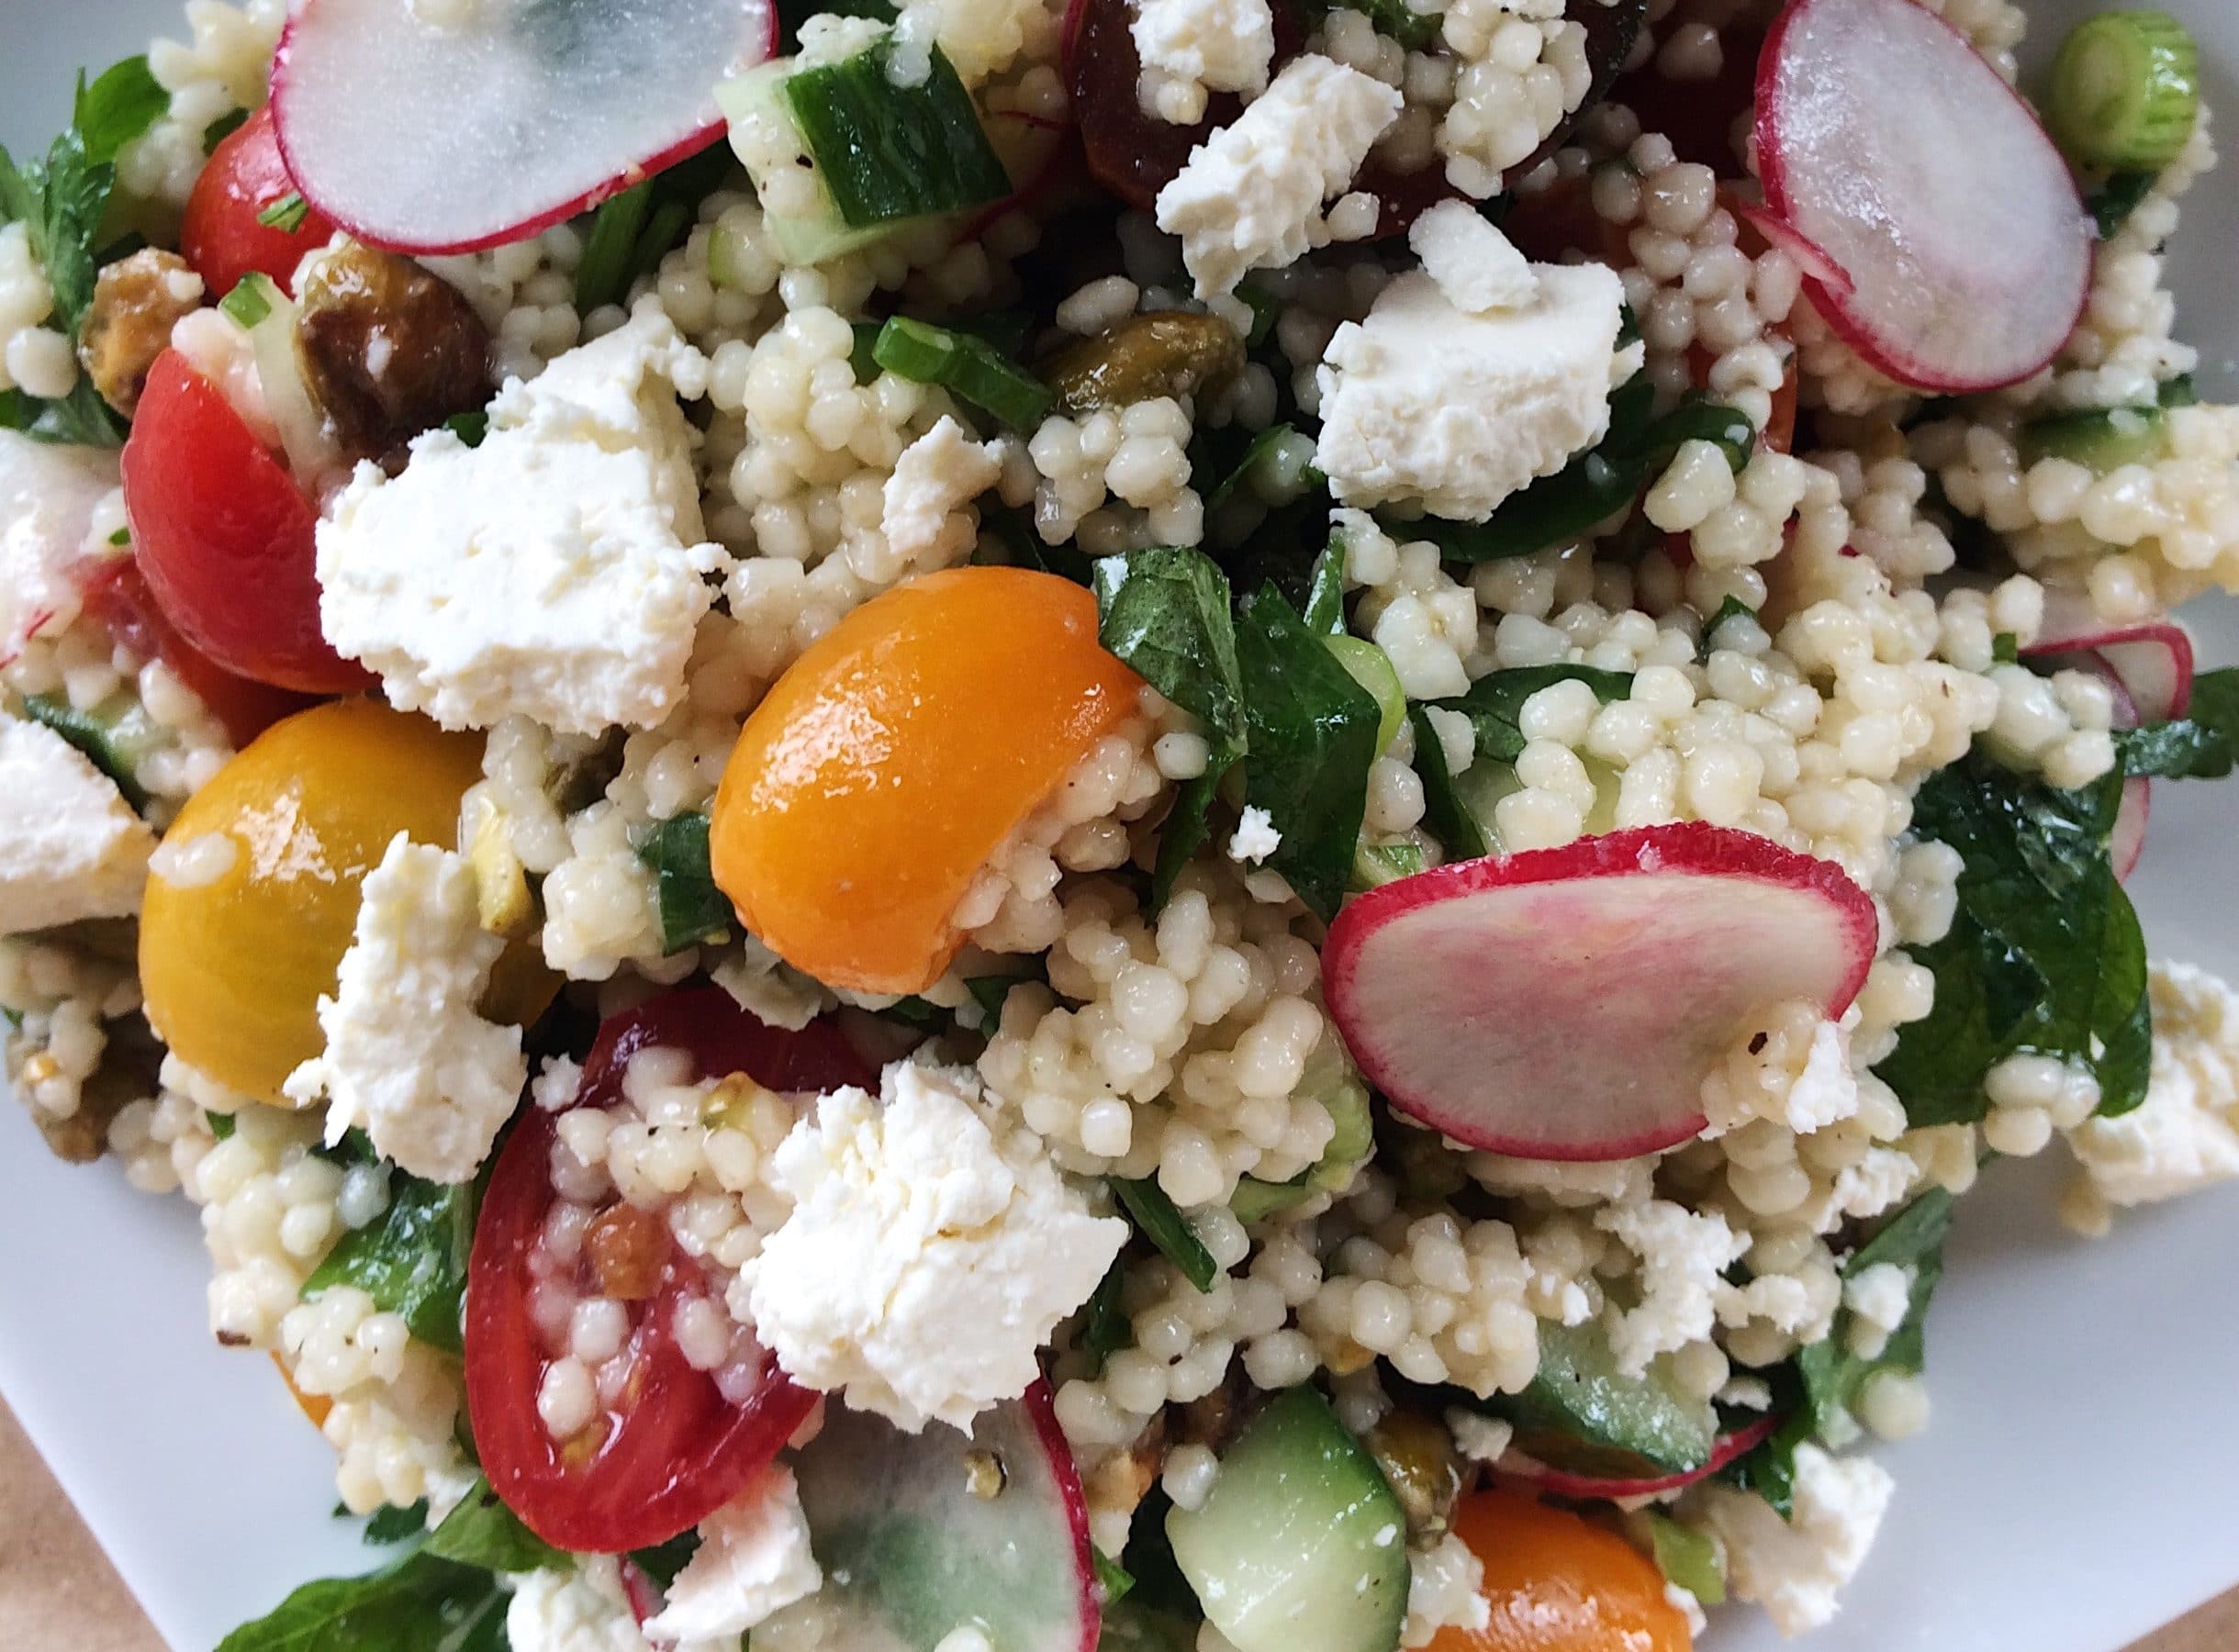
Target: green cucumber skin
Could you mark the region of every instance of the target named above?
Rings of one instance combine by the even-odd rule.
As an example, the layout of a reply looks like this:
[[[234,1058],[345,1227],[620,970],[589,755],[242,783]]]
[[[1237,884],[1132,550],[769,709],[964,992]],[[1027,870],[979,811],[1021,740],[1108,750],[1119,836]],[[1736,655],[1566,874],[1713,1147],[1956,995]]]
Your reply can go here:
[[[1285,1391],[1250,1422],[1221,1460],[1219,1474],[1199,1509],[1170,1511],[1166,1526],[1176,1560],[1211,1621],[1243,1652],[1394,1652],[1405,1617],[1409,1578],[1404,1512],[1370,1455],[1348,1434],[1320,1394],[1304,1387]]]
[[[841,223],[856,229],[981,206],[1010,194],[1011,183],[953,66],[937,47],[932,49],[931,73],[921,86],[897,86],[889,76],[892,39],[888,36],[843,62],[800,69],[785,77],[779,93],[818,167]]]

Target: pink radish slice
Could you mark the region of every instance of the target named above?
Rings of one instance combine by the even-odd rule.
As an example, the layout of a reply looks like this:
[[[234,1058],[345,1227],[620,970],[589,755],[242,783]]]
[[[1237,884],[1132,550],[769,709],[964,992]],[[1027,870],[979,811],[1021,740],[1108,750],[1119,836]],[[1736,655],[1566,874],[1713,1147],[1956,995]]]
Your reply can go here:
[[[2129,698],[2136,721],[2149,724],[2183,717],[2189,711],[2195,664],[2190,636],[2176,621],[2166,619],[2126,626],[2110,626],[2092,612],[2088,597],[2067,590],[2046,590],[2044,621],[2037,639],[2024,653],[2031,658],[2073,654],[2092,655]]]
[[[981,1414],[968,1435],[937,1421],[911,1435],[874,1415],[828,1402],[823,1427],[793,1463],[814,1552],[826,1578],[816,1601],[834,1617],[822,1638],[827,1645],[929,1652],[957,1626],[976,1620],[1001,1652],[1095,1652],[1102,1615],[1082,1488],[1069,1450],[1059,1432],[1047,1383],[1038,1381],[1022,1397]]]
[[[1834,296],[1846,299],[1854,293],[1854,284],[1849,274],[1828,252],[1783,218],[1762,206],[1742,206],[1737,215],[1759,231],[1768,242],[1785,251],[1811,280]]]
[[[1355,899],[1332,924],[1323,960],[1327,1002],[1359,1066],[1399,1110],[1471,1146],[1521,1157],[1584,1162],[1625,1158],[1669,1147],[1702,1130],[1701,1081],[1765,1010],[1799,998],[1837,1017],[1860,991],[1876,948],[1877,922],[1871,898],[1837,866],[1737,830],[1688,821],[1582,839],[1567,846],[1458,863],[1401,879]]]
[[[1955,29],[1913,0],[1792,0],[1770,31],[1758,65],[1756,137],[1766,204],[1852,277],[1847,294],[1815,277],[1807,283],[1816,308],[1869,363],[1901,385],[1949,395],[1987,390],[2026,378],[2053,360],[2081,316],[2091,276],[2093,233],[2068,168],[2032,111]]]
[[[1780,1418],[1768,1416],[1718,1437],[1708,1459],[1698,1468],[1654,1479],[1615,1479],[1583,1475],[1551,1468],[1519,1453],[1510,1452],[1495,1466],[1497,1473],[1563,1497],[1583,1500],[1614,1500],[1655,1496],[1677,1490],[1714,1475],[1757,1446],[1778,1428]]]
[[[2139,776],[2126,779],[2110,836],[2110,860],[2117,880],[2125,882],[2134,870],[2144,853],[2151,811],[2151,787],[2149,779]]]
[[[282,158],[304,196],[362,240],[414,253],[464,252],[530,237],[710,145],[724,131],[712,92],[718,80],[766,61],[775,53],[778,20],[774,0],[579,0],[530,6],[514,0],[462,0],[458,23],[428,22],[401,0],[302,0],[280,37],[271,88]]]

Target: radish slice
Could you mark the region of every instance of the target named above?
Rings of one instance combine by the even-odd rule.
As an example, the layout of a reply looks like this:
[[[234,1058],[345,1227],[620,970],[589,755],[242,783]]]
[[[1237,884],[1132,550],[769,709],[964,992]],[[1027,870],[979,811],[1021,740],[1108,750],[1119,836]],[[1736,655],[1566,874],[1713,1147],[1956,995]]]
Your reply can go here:
[[[1004,1402],[979,1417],[969,1435],[937,1422],[912,1435],[872,1415],[828,1403],[823,1426],[793,1464],[814,1550],[826,1579],[814,1600],[823,1614],[819,1644],[928,1652],[958,1625],[976,1621],[1001,1652],[1095,1652],[1102,1617],[1084,1498],[1075,1462],[1058,1425],[1047,1383],[1037,1381],[1021,1400]]]
[[[2126,779],[2110,836],[2110,863],[2118,881],[2126,881],[2134,870],[2144,853],[2151,810],[2151,787],[2148,778],[2139,776]]]
[[[1856,288],[1850,275],[1826,251],[1765,206],[1744,204],[1737,208],[1737,215],[1757,230],[1767,242],[1783,250],[1800,266],[1806,276],[1839,298],[1850,298]]]
[[[718,81],[766,61],[776,52],[778,19],[774,0],[573,0],[562,6],[468,0],[457,23],[428,21],[402,0],[304,0],[285,28],[274,62],[272,97],[281,154],[303,195],[362,241],[416,253],[465,252],[529,237],[708,146],[724,131],[712,93]]]
[[[1361,1070],[1400,1110],[1467,1145],[1519,1157],[1590,1162],[1638,1156],[1686,1140],[1702,1130],[1701,1081],[1763,1011],[1800,997],[1838,1017],[1860,990],[1875,951],[1878,926],[1871,898],[1837,866],[1741,831],[1692,821],[1590,837],[1562,847],[1452,864],[1388,884],[1351,901],[1331,927],[1323,962],[1328,1008]]]
[[[1847,294],[1814,278],[1808,288],[1827,321],[1875,368],[1908,386],[1938,393],[1978,392],[2023,380],[2053,360],[2080,318],[2091,278],[2093,233],[2068,168],[2032,111],[1955,29],[1914,0],[1792,0],[1769,34],[1758,66],[1756,134],[1765,196],[1775,216],[1824,251],[1854,283]]]
[[[1654,1479],[1614,1479],[1583,1475],[1554,1468],[1516,1451],[1505,1455],[1495,1467],[1503,1477],[1520,1480],[1560,1496],[1582,1500],[1616,1500],[1657,1496],[1681,1490],[1717,1473],[1766,1440],[1779,1425],[1780,1418],[1768,1416],[1718,1437],[1708,1459],[1699,1468]]]

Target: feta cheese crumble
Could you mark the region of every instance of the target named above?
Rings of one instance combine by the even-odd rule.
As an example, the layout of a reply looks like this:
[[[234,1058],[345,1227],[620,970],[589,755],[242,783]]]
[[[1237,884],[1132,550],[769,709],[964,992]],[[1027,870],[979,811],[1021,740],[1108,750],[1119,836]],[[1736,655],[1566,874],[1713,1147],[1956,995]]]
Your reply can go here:
[[[963,509],[998,480],[1002,467],[1002,444],[999,441],[974,442],[953,416],[946,416],[903,451],[884,485],[882,530],[893,553],[910,563],[940,563],[950,559],[970,543],[976,525]]]
[[[2069,1133],[2069,1140],[2093,1189],[2109,1204],[2126,1206],[2162,1200],[2239,1175],[2239,995],[2204,970],[2182,964],[2155,964],[2149,980],[2154,1032],[2149,1085],[2144,1103],[2122,1116],[2089,1119]]]
[[[996,1401],[1020,1396],[1039,1374],[1037,1352],[1061,1319],[1085,1302],[1128,1236],[1125,1221],[1092,1216],[1081,1195],[1068,1187],[1030,1132],[996,1135],[969,1071],[898,1062],[885,1068],[879,1100],[853,1087],[824,1096],[773,1154],[771,1183],[795,1201],[792,1212],[740,1273],[732,1303],[794,1379],[916,1432],[931,1418],[962,1428]]]
[[[1238,826],[1229,842],[1226,852],[1229,858],[1236,863],[1256,865],[1264,861],[1281,847],[1281,832],[1273,826],[1270,811],[1256,806],[1247,806],[1240,813]]]
[[[96,505],[118,485],[118,465],[113,451],[39,441],[12,430],[0,429],[0,664],[11,660],[30,637],[67,622],[77,611],[89,528]]]
[[[617,1559],[606,1555],[577,1555],[571,1569],[546,1568],[512,1579],[514,1592],[505,1617],[505,1638],[513,1652],[654,1652],[636,1623],[620,1582]],[[735,1637],[728,1649],[714,1640],[665,1643],[661,1652],[733,1652]]]
[[[733,1641],[780,1609],[812,1593],[822,1586],[823,1575],[811,1549],[810,1534],[795,1479],[789,1469],[776,1465],[742,1494],[700,1524],[700,1546],[667,1588],[665,1609],[644,1625],[646,1635],[660,1642],[703,1638]]]
[[[1887,1472],[1869,1458],[1835,1457],[1809,1442],[1796,1448],[1792,1518],[1786,1522],[1763,1498],[1715,1484],[1705,1490],[1703,1519],[1725,1547],[1731,1591],[1741,1599],[1761,1604],[1783,1634],[1792,1636],[1822,1627],[1836,1614],[1838,1591],[1856,1574],[1872,1545],[1895,1485]]]
[[[708,364],[663,316],[645,311],[618,331],[561,356],[535,380],[509,382],[491,405],[489,434],[476,449],[442,428],[414,439],[407,468],[395,479],[363,463],[317,530],[321,627],[331,644],[378,673],[393,705],[426,713],[446,727],[487,727],[517,713],[559,732],[586,735],[658,723],[680,700],[696,628],[716,594],[703,576],[728,569],[730,559],[704,532],[691,455],[694,436],[676,396],[704,392]]]
[[[1651,1200],[1636,1205],[1604,1208],[1595,1213],[1595,1225],[1616,1238],[1640,1258],[1638,1303],[1618,1315],[1609,1328],[1609,1347],[1622,1373],[1640,1376],[1653,1358],[1707,1338],[1713,1329],[1724,1270],[1749,1249],[1749,1234],[1735,1234],[1723,1217],[1714,1212],[1699,1213],[1669,1200]]]
[[[1418,500],[1434,515],[1459,521],[1483,521],[1507,497],[1599,441],[1606,432],[1625,289],[1613,270],[1589,265],[1537,267],[1538,297],[1524,307],[1475,315],[1457,307],[1428,273],[1402,273],[1385,287],[1364,321],[1338,327],[1317,370],[1323,421],[1315,459],[1339,501],[1364,507]]]
[[[1226,295],[1249,269],[1284,267],[1330,238],[1320,211],[1324,202],[1344,191],[1378,138],[1399,117],[1401,93],[1357,70],[1309,52],[1293,60],[1237,120],[1194,148],[1181,172],[1161,190],[1155,204],[1158,227],[1181,238],[1183,259],[1201,299]]]
[[[298,1103],[329,1097],[326,1140],[335,1144],[352,1125],[363,1125],[380,1155],[413,1175],[448,1184],[472,1178],[522,1092],[528,1075],[520,1029],[487,1021],[476,1010],[504,943],[477,926],[474,874],[464,856],[437,847],[412,843],[401,832],[391,841],[381,863],[364,879],[353,940],[340,964],[336,993],[317,1004],[326,1049],[290,1073],[284,1092]]]
[[[1446,299],[1457,308],[1472,314],[1524,308],[1538,297],[1539,282],[1524,254],[1469,201],[1446,200],[1432,206],[1415,220],[1408,232],[1409,246]]]
[[[42,724],[10,717],[0,719],[0,935],[47,929],[85,919],[127,916],[137,913],[156,838],[127,803],[114,782],[78,750]]]
[[[1175,125],[1192,126],[1204,117],[1208,91],[1257,94],[1267,88],[1274,48],[1272,8],[1268,0],[1136,0],[1130,28],[1141,66],[1137,95],[1146,113]]]

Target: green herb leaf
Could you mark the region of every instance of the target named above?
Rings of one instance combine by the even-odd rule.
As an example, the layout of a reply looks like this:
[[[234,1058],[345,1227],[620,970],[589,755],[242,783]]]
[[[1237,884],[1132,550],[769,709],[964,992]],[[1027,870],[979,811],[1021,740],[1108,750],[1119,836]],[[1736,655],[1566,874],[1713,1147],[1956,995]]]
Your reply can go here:
[[[466,1267],[477,1198],[473,1185],[442,1186],[392,1170],[389,1206],[380,1220],[345,1234],[304,1284],[302,1295],[308,1301],[337,1285],[364,1289],[379,1309],[401,1313],[414,1337],[453,1355],[464,1353],[462,1315]]]
[[[631,1552],[630,1558],[666,1591],[702,1545],[697,1529],[689,1529],[661,1545]]]
[[[711,819],[705,811],[690,811],[657,822],[635,850],[639,858],[655,875],[656,901],[666,952],[673,954],[702,942],[727,936],[737,924],[732,903],[712,880],[710,846]]]
[[[652,272],[687,233],[700,202],[720,184],[733,162],[726,145],[718,144],[608,199],[593,211],[575,277],[575,306],[581,313],[624,301],[637,278]]]
[[[1346,617],[1344,611],[1344,577],[1349,550],[1342,533],[1336,533],[1314,564],[1309,591],[1303,616],[1307,628],[1316,633],[1334,636],[1346,634]]]
[[[169,95],[151,74],[145,56],[132,56],[112,65],[89,84],[79,75],[72,121],[82,136],[89,159],[96,162],[113,162],[125,146],[144,133],[169,107]]]
[[[1091,1375],[1100,1374],[1110,1355],[1132,1345],[1133,1329],[1124,1306],[1125,1270],[1122,1260],[1116,1256],[1082,1311],[1080,1344],[1091,1361]]]
[[[1629,694],[1633,678],[1631,673],[1578,665],[1551,664],[1514,668],[1492,673],[1473,682],[1464,695],[1433,702],[1439,708],[1468,716],[1475,730],[1477,759],[1513,764],[1522,755],[1526,743],[1519,721],[1523,704],[1534,694],[1559,682],[1574,681],[1585,683],[1604,704],[1622,699]]]
[[[1691,1593],[1703,1606],[1721,1605],[1726,1598],[1726,1579],[1718,1546],[1710,1535],[1682,1524],[1656,1509],[1645,1510],[1655,1560],[1668,1581]]]
[[[502,1502],[486,1479],[478,1478],[473,1490],[426,1538],[425,1553],[494,1573],[517,1573],[543,1568],[564,1568],[572,1566],[571,1557],[532,1534],[514,1512]]]
[[[1181,1213],[1154,1180],[1134,1180],[1114,1178],[1108,1183],[1136,1227],[1202,1292],[1208,1292],[1221,1274],[1218,1266]]]
[[[372,1546],[389,1546],[419,1538],[426,1535],[429,1505],[424,1498],[408,1506],[385,1505],[374,1511],[367,1520],[363,1535],[364,1541]],[[337,1512],[346,1516],[349,1512],[345,1506]]]
[[[964,985],[985,1014],[991,1026],[999,1022],[1005,1004],[1012,990],[1024,983],[1047,983],[1047,969],[1037,959],[1033,969],[1023,973],[984,976],[968,978]]]
[[[1326,919],[1333,918],[1343,898],[1364,816],[1369,772],[1375,758],[1382,711],[1377,704],[1271,585],[1242,601],[1235,627],[1247,724],[1245,769],[1247,802],[1267,810],[1282,841],[1269,861],[1309,908]]]
[[[1924,1368],[1924,1325],[1931,1300],[1942,1268],[1942,1250],[1952,1222],[1954,1197],[1942,1189],[1931,1189],[1907,1204],[1848,1259],[1842,1271],[1846,1282],[1875,1266],[1889,1264],[1910,1270],[1912,1277],[1908,1313],[1876,1356],[1867,1360],[1851,1353],[1845,1329],[1851,1316],[1846,1310],[1839,1315],[1833,1334],[1798,1352],[1797,1361],[1816,1432],[1824,1434],[1840,1412],[1851,1411],[1868,1378],[1885,1369],[1917,1375]]]
[[[206,157],[211,155],[224,140],[247,122],[251,112],[245,109],[236,109],[217,118],[205,128],[202,139],[202,148]]]
[[[268,1615],[235,1629],[219,1643],[216,1652],[392,1652],[406,1646],[420,1652],[506,1652],[504,1620],[509,1596],[489,1573],[415,1549],[380,1570],[363,1578],[320,1579],[299,1587]]]
[[[2121,767],[2127,776],[2168,778],[2224,778],[2239,762],[2239,668],[2225,668],[2200,674],[2193,678],[2191,701],[2186,718],[2117,732],[2114,738]]]
[[[290,191],[269,204],[256,215],[256,220],[260,225],[291,234],[297,233],[309,213],[308,204],[299,193]]]
[[[1950,844],[1963,856],[1957,914],[1944,939],[1912,953],[1937,978],[1931,1015],[1902,1029],[1896,1050],[1876,1067],[1917,1125],[1979,1122],[1988,1110],[1982,1085],[1990,1067],[2015,1051],[2039,1052],[2090,1066],[2099,1077],[2105,1115],[2126,1111],[2144,1099],[2144,1069],[2140,1051],[2151,1044],[2144,948],[2134,911],[2113,874],[2108,845],[2124,778],[2116,771],[2082,791],[2063,791],[2016,775],[1977,754],[1929,777],[1914,798],[1914,828],[1920,837]]]
[[[2087,195],[2086,206],[2094,221],[2097,236],[2101,242],[2113,240],[2152,191],[2159,173],[2146,169],[2114,172]]]
[[[1424,705],[1411,706],[1409,715],[1416,731],[1416,753],[1414,765],[1425,789],[1424,827],[1439,842],[1449,860],[1475,859],[1490,852],[1483,827],[1467,803],[1449,766],[1444,747]]]
[[[444,420],[443,428],[453,433],[468,448],[478,448],[487,438],[489,427],[489,416],[487,410],[477,409],[453,415]]]
[[[2012,632],[2001,631],[1994,635],[1992,648],[1993,662],[1998,664],[2015,664],[2020,660],[2018,636]]]
[[[1734,596],[1728,596],[1703,629],[1699,657],[1706,664],[1714,649],[1714,641],[1718,631],[1728,620],[1741,617],[1755,620],[1757,611]]]
[[[1122,1600],[1134,1586],[1134,1579],[1119,1563],[1104,1554],[1101,1548],[1092,1548],[1092,1558],[1095,1579],[1102,1596],[1102,1605],[1108,1607]]]
[[[229,1139],[235,1132],[236,1122],[232,1115],[205,1110],[206,1122],[214,1138],[219,1141]]]

